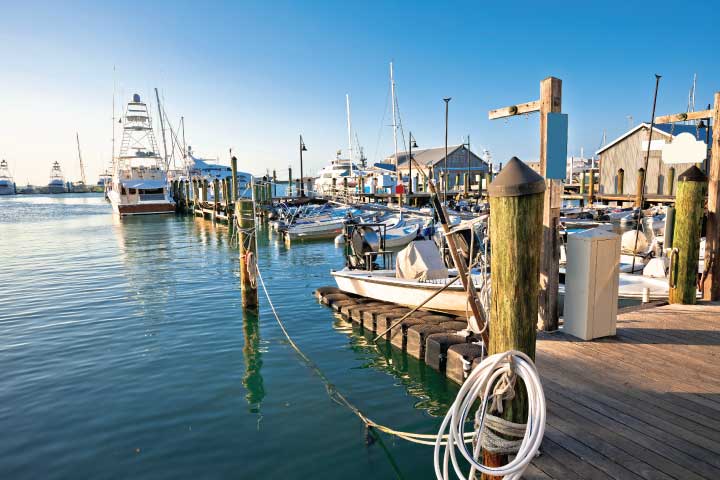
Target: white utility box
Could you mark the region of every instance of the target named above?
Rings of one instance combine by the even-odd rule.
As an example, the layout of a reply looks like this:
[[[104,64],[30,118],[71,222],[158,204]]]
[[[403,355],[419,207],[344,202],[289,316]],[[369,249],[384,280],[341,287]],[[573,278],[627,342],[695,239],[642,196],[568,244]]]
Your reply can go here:
[[[564,316],[564,332],[584,340],[615,335],[618,305],[619,267],[621,236],[608,231],[596,228],[568,235],[567,248],[567,263],[565,279]]]

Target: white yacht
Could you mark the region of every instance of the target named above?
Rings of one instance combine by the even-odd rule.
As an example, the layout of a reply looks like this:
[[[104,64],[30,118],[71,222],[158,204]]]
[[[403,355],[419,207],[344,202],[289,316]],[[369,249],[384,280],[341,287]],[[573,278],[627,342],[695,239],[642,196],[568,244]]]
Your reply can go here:
[[[55,161],[52,166],[52,168],[48,185],[48,193],[54,194],[59,193],[66,193],[67,190],[64,178],[59,162]]]
[[[114,212],[122,216],[129,215],[171,213],[175,211],[175,204],[169,192],[165,166],[157,147],[152,124],[152,120],[147,107],[138,94],[134,94],[132,101],[128,103],[123,120],[123,133],[119,156],[116,158],[112,181],[107,189],[107,196],[111,203]]]
[[[370,175],[366,171],[362,169],[350,159],[343,159],[338,155],[336,159],[332,160],[330,164],[321,169],[318,173],[318,177],[315,181],[315,188],[318,194],[329,194],[333,193],[333,184],[337,192],[344,190],[344,179],[348,179],[348,189],[354,189],[360,182],[360,178]]]
[[[0,163],[0,195],[11,195],[16,193],[15,183],[10,173],[7,161],[3,159]]]
[[[186,168],[191,178],[199,176],[205,178],[208,182],[208,200],[211,201],[215,198],[214,185],[214,180],[217,179],[221,180],[232,177],[232,170],[230,166],[219,164],[217,160],[212,160],[200,158],[193,152],[192,147],[188,146]],[[253,179],[252,174],[238,171],[236,177],[239,198],[252,198],[251,186]]]

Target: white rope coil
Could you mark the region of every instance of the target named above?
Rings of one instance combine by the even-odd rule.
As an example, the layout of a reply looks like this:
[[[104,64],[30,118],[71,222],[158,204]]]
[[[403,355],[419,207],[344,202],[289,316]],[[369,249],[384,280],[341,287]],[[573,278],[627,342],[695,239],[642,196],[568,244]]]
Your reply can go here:
[[[473,479],[476,471],[492,476],[503,477],[507,480],[516,480],[521,478],[523,473],[538,451],[544,435],[546,415],[546,406],[544,394],[538,373],[531,359],[524,353],[517,351],[511,351],[486,357],[469,375],[448,412],[441,426],[435,445],[434,465],[437,479],[442,480],[450,480],[450,463],[458,479]],[[522,425],[504,421],[489,420],[486,413],[489,401],[497,404],[501,398],[508,398],[510,385],[514,385],[514,376],[521,378],[526,388],[529,406],[527,425],[518,444],[509,445],[509,441],[490,433],[486,428],[517,437],[521,436]],[[487,467],[479,460],[483,450],[483,444],[490,446],[489,452],[496,446],[501,450],[517,450],[515,457],[506,465],[499,467]],[[476,415],[476,427],[472,453],[464,442],[466,438],[465,427],[470,410],[477,400],[481,402]],[[470,473],[466,477],[458,461],[458,450],[471,466]],[[447,436],[447,442],[443,451],[440,439]]]

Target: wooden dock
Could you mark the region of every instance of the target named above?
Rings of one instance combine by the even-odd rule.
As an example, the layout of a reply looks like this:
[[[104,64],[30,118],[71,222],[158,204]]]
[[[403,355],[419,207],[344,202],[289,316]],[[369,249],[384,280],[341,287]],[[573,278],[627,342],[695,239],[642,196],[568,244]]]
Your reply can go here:
[[[533,461],[524,478],[545,479],[720,479],[720,303],[693,305],[672,305],[621,312],[618,318],[617,336],[588,342],[581,341],[563,333],[538,332],[536,364],[541,375],[548,408],[547,426],[541,455]],[[416,358],[424,359],[427,365],[446,374],[449,379],[459,382],[458,371],[462,372],[460,356],[477,355],[461,338],[451,333],[456,323],[419,311],[387,335],[393,346]],[[364,331],[379,332],[410,310],[338,293],[336,288],[324,288],[317,291],[319,299]],[[437,362],[438,352],[446,352],[444,360]]]
[[[538,335],[536,363],[541,374],[548,405],[547,427],[541,455],[535,460],[527,478],[660,479],[720,479],[720,303],[693,306],[673,305],[619,314],[616,337],[588,342],[582,342],[562,333]]]

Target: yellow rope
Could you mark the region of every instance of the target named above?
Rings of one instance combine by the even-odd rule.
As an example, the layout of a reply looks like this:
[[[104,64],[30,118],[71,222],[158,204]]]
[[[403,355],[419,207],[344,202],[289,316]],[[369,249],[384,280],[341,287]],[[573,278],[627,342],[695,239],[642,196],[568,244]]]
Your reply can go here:
[[[346,407],[354,413],[367,427],[376,429],[385,433],[405,440],[413,443],[434,446],[437,438],[437,434],[420,434],[409,432],[399,431],[375,422],[368,417],[353,404],[340,392],[335,387],[332,383],[322,371],[299,347],[290,336],[279,316],[272,301],[263,279],[259,266],[256,271],[261,286],[275,318],[282,332],[290,345],[311,370],[318,376],[325,385],[330,398],[337,403]],[[465,443],[471,443],[474,435],[473,431],[465,434]],[[443,435],[441,439],[446,440],[448,435]]]

